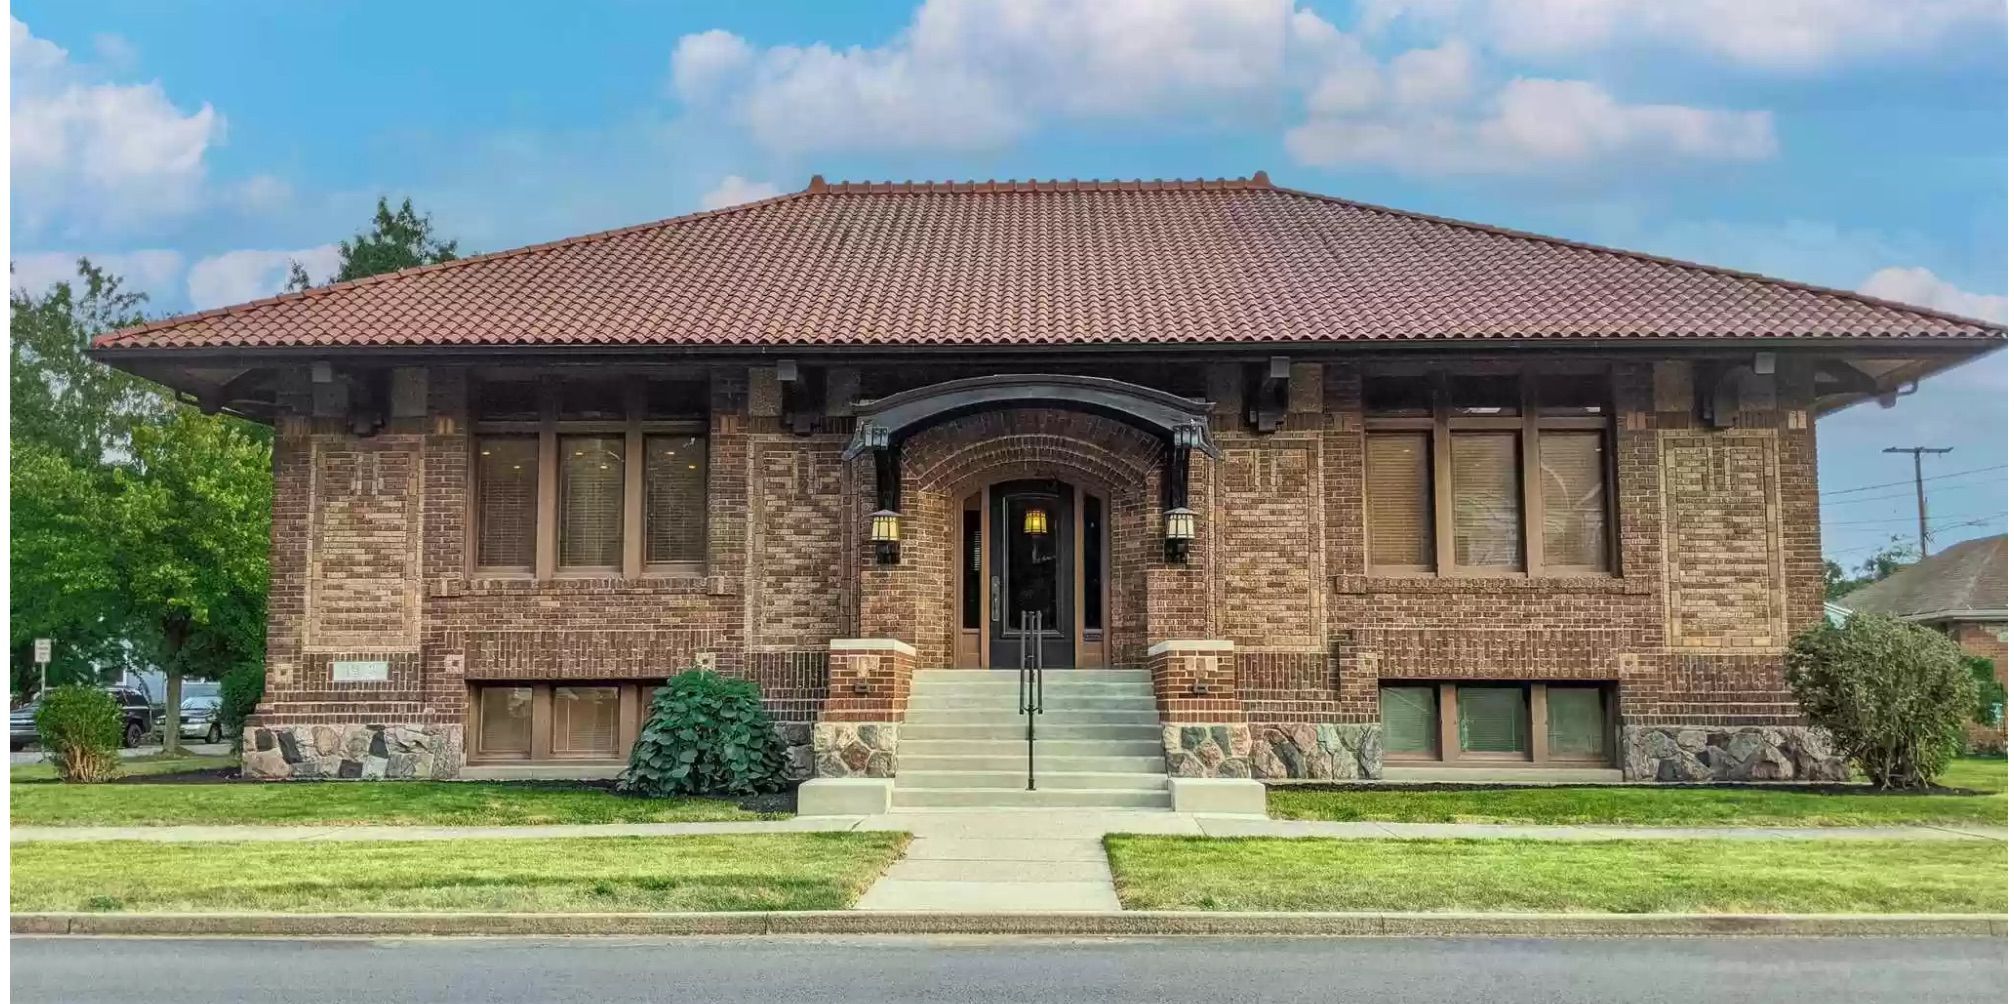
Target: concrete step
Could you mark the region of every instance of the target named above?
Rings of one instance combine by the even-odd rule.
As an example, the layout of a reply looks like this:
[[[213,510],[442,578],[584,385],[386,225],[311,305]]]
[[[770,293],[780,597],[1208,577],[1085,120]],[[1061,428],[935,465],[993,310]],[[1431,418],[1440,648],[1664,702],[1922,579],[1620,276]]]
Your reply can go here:
[[[1160,720],[1156,710],[1083,710],[1048,707],[1038,716],[1036,724],[1038,735],[1047,727],[1070,725],[1158,725]],[[1012,709],[917,709],[912,706],[908,712],[904,729],[917,724],[930,725],[985,725],[1022,723],[1022,716]]]
[[[892,803],[897,807],[914,808],[950,807],[1007,808],[1061,808],[1084,807],[1113,808],[1170,808],[1172,803],[1167,790],[1105,789],[1039,789],[1032,792],[1016,789],[970,788],[903,788],[899,776]]]
[[[900,727],[899,737],[904,747],[913,740],[998,740],[1025,739],[1026,724],[1017,718],[988,723],[941,723],[906,721]],[[1158,743],[1161,733],[1160,725],[1153,723],[1128,724],[1110,723],[1059,723],[1037,720],[1037,741],[1050,740],[1152,740]]]
[[[1160,755],[1052,755],[1044,751],[1039,740],[1035,763],[1038,774],[1048,772],[1112,772],[1165,774],[1165,758]],[[1025,743],[1019,754],[1007,753],[996,755],[961,753],[945,755],[918,754],[905,744],[899,758],[899,769],[905,776],[911,772],[948,771],[1025,771],[1027,766]]]
[[[908,763],[902,763],[896,778],[898,788],[923,789],[1025,789],[1027,781],[1026,771],[913,771]],[[1166,773],[1044,771],[1038,767],[1035,777],[1038,789],[1167,790],[1168,780]]]
[[[911,686],[911,696],[915,698],[945,699],[949,698],[1014,700],[1022,690],[1017,684],[916,683]],[[1045,696],[1088,699],[1097,698],[1153,698],[1153,690],[1149,684],[1094,684],[1068,685],[1048,680],[1043,686]]]
[[[1157,708],[1152,694],[1134,694],[1087,696],[1051,690],[1044,694],[1044,707],[1049,710],[1099,710],[1156,712]],[[1020,695],[1012,693],[978,695],[960,695],[913,694],[907,706],[912,716],[921,711],[1017,710]]]
[[[1046,679],[1076,682],[1122,682],[1133,681],[1151,683],[1151,673],[1144,669],[1070,669],[1044,668],[1043,673]],[[912,675],[917,682],[946,680],[1015,682],[1019,675],[1019,670],[1010,668],[983,670],[918,670]]]
[[[905,725],[899,741],[899,755],[905,761],[911,757],[1026,757],[1026,739],[957,737],[943,739],[913,738]],[[1038,761],[1044,757],[1149,757],[1160,759],[1165,755],[1158,733],[1153,739],[1061,739],[1038,735],[1036,750]]]

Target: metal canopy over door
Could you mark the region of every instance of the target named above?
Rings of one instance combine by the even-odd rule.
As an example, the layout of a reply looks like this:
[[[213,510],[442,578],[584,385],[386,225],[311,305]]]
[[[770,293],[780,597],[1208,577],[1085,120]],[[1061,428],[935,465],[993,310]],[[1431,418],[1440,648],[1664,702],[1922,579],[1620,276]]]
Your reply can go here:
[[[1014,668],[1018,662],[1024,613],[1039,613],[1043,627],[1039,636],[1043,665],[1054,668],[1076,665],[1077,608],[1074,590],[1077,575],[1075,514],[1072,488],[1056,481],[1014,481],[995,485],[991,491],[989,662],[994,668]]]

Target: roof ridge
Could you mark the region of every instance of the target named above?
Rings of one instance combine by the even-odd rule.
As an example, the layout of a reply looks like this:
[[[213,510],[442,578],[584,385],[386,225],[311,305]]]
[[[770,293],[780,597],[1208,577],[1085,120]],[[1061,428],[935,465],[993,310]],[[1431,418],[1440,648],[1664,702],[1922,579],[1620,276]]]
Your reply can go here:
[[[1265,170],[1258,170],[1248,177],[1177,179],[1016,179],[892,181],[848,180],[829,182],[821,175],[813,175],[804,192],[808,194],[978,194],[1135,191],[1151,192],[1172,191],[1221,191],[1276,190]]]
[[[1646,252],[1402,209],[1303,190],[1269,185],[1274,191],[1363,210],[1481,232],[1504,237],[1556,245],[1751,281],[1756,281],[1821,295],[1842,297],[1877,306],[1923,316],[2006,332],[2008,325],[1847,290]]]
[[[91,348],[116,348],[118,342],[218,316],[243,313],[284,302],[309,300],[347,290],[365,287],[406,277],[508,259],[528,254],[615,238],[653,229],[731,214],[812,195],[809,189],[742,203],[528,245],[387,272],[348,281],[282,293],[254,300],[169,317],[97,336],[91,340]]]

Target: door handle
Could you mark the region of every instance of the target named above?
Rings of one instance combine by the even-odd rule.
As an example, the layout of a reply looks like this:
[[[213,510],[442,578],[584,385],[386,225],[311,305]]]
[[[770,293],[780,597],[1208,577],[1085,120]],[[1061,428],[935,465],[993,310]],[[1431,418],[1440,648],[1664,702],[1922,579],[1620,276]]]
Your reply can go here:
[[[991,577],[991,616],[993,621],[999,622],[1002,617],[1001,579],[996,575]]]

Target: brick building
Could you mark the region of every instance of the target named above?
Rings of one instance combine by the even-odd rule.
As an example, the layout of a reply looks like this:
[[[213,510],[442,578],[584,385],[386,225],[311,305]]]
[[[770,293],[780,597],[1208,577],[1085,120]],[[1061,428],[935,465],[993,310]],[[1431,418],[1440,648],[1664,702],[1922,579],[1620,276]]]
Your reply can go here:
[[[1151,683],[1156,759],[1174,777],[1343,778],[1447,767],[1591,768],[1659,779],[1828,777],[1841,768],[1784,691],[1780,660],[1787,638],[1822,615],[1815,424],[1827,410],[1913,391],[1919,378],[2005,344],[2003,327],[1846,293],[1277,188],[1262,174],[1224,181],[825,184],[760,202],[213,310],[105,337],[98,358],[277,429],[268,690],[248,736],[247,770],[270,776],[470,776],[619,763],[653,684],[688,664],[755,679],[791,743],[800,774],[900,779],[921,748],[912,685],[935,669],[1014,667],[1025,658]]]
[[[1954,639],[1967,654],[1993,659],[1998,680],[2007,683],[2007,534],[1962,541],[1841,598],[1838,605],[1858,613],[1884,613],[1937,629]]]

